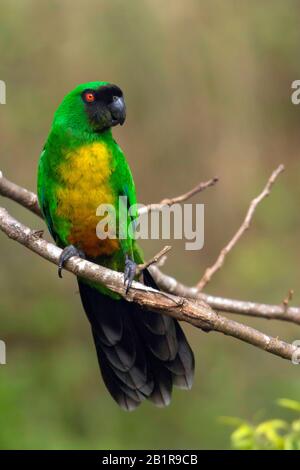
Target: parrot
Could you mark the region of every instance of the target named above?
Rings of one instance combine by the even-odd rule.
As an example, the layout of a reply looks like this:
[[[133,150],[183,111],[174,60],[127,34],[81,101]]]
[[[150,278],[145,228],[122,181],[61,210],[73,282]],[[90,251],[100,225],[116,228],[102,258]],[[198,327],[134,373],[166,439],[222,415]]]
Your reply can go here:
[[[123,92],[118,86],[106,81],[94,81],[79,85],[65,96],[55,112],[50,131],[39,159],[37,185],[39,205],[50,233],[56,244],[62,250],[58,265],[58,275],[62,277],[62,269],[71,257],[77,256],[110,269],[123,273],[127,293],[137,276],[137,266],[144,262],[143,254],[132,233],[125,237],[98,239],[96,228],[100,218],[97,214],[97,207],[101,204],[112,204],[118,214],[120,197],[126,197],[128,208],[137,204],[135,185],[127,159],[112,135],[112,128],[125,123],[126,107]],[[170,404],[173,386],[189,390],[193,383],[195,363],[193,352],[178,321],[168,316],[149,311],[100,284],[78,277],[77,281],[82,304],[90,325],[102,378],[106,387],[114,400],[123,410],[132,411],[147,399],[160,408]],[[142,282],[147,286],[159,289],[147,268],[142,273]],[[125,218],[125,225],[136,219],[137,214],[133,212]]]

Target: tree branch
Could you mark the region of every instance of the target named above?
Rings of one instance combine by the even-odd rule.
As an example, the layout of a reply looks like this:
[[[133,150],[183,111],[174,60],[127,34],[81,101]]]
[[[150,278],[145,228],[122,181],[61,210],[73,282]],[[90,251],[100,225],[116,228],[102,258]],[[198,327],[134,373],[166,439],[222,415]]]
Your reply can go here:
[[[8,198],[18,203],[40,217],[43,218],[38,202],[37,195],[22,187],[15,184],[4,177],[0,170],[0,195]],[[186,201],[196,194],[203,191],[209,187],[214,185],[218,182],[218,178],[215,177],[205,182],[201,182],[191,190],[177,197],[164,199],[159,203],[146,205],[139,209],[139,216],[150,211],[159,210],[164,206]]]
[[[293,289],[289,289],[289,290],[286,296],[282,302],[283,306],[284,304],[285,309],[287,308],[292,299],[294,294],[294,290]]]
[[[137,273],[141,273],[144,270],[155,264],[157,264],[162,258],[166,256],[167,253],[171,250],[171,246],[166,245],[163,249],[159,251],[156,255],[146,262],[138,265],[137,268]]]
[[[172,198],[167,198],[163,199],[160,203],[153,203],[140,208],[139,211],[139,215],[142,215],[148,212],[152,211],[156,211],[162,209],[165,205],[169,206],[177,203],[181,203],[189,199],[195,195],[214,185],[218,182],[218,178],[215,177],[205,182],[201,182],[191,190],[179,196]]]
[[[24,188],[23,188],[8,180],[4,176],[0,170],[0,195],[4,197],[8,198],[18,203],[43,219],[38,203],[37,196],[33,193]]]
[[[181,283],[174,278],[161,272],[157,266],[151,266],[150,269],[158,285],[163,291],[187,298],[194,299],[205,300],[214,310],[266,319],[273,319],[300,324],[300,307],[285,307],[283,304],[279,305],[272,305],[215,296],[209,295],[201,292],[195,287],[190,287]],[[20,204],[25,208],[42,217],[38,207],[37,198],[35,194],[15,184],[3,177],[0,171],[0,194],[11,199]]]
[[[134,281],[127,296],[123,280],[123,274],[108,269],[77,257],[73,257],[66,264],[65,268],[77,276],[102,284],[123,297],[128,301],[132,301],[151,311],[167,315],[181,321],[185,321],[205,331],[216,331],[243,341],[282,358],[291,360],[297,352],[298,347],[267,335],[255,329],[217,314],[202,300],[194,302],[182,297],[176,296],[155,290]],[[13,239],[50,262],[57,264],[62,250],[56,246],[42,239],[39,232],[33,231],[9,215],[5,208],[0,208],[0,228],[9,238]]]
[[[243,235],[249,228],[256,209],[259,204],[263,199],[269,195],[272,187],[276,179],[280,173],[284,171],[284,165],[280,164],[278,168],[274,170],[269,179],[265,187],[261,193],[255,198],[251,202],[245,218],[242,224],[232,238],[228,243],[221,251],[215,262],[211,267],[207,268],[204,274],[200,280],[197,285],[198,290],[201,291],[209,283],[213,276],[217,271],[221,269],[225,261],[225,259],[228,254],[234,247]]]
[[[272,319],[294,323],[300,326],[300,307],[289,307],[283,304],[275,305],[259,303],[248,301],[226,298],[219,296],[215,296],[199,292],[198,287],[189,287],[178,281],[174,278],[164,273],[156,266],[150,266],[150,270],[159,288],[160,288],[166,292],[192,299],[196,299],[203,300],[211,306],[214,310],[231,313],[271,320]]]

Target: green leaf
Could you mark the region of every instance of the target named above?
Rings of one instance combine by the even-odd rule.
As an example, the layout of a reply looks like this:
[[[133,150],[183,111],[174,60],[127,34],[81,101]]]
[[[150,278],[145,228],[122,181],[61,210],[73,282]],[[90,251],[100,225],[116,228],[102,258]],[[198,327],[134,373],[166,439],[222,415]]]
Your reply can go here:
[[[276,403],[280,406],[297,412],[300,412],[300,403],[299,401],[283,398],[282,399],[278,399]]]
[[[300,433],[300,420],[294,420],[292,423],[292,427],[293,431],[298,432]]]
[[[288,423],[282,420],[276,419],[266,421],[257,426],[255,433],[259,439],[263,438],[262,443],[271,448],[276,449],[284,449],[284,438],[280,432],[281,431],[286,431],[288,427]]]
[[[235,449],[242,450],[250,450],[254,448],[254,430],[252,426],[247,423],[244,423],[241,425],[232,433],[231,438],[232,445]]]
[[[287,435],[285,439],[284,440],[284,450],[300,450],[300,436],[296,434],[292,433],[292,434]]]

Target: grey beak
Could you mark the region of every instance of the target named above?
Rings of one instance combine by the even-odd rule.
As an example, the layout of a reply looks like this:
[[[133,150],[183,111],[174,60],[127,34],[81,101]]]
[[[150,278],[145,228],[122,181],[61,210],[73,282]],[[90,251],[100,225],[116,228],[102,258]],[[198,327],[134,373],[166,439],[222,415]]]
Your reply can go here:
[[[118,124],[123,125],[124,122],[126,117],[126,106],[123,97],[116,97],[113,101],[109,106],[110,111],[113,119],[113,125],[117,125]]]

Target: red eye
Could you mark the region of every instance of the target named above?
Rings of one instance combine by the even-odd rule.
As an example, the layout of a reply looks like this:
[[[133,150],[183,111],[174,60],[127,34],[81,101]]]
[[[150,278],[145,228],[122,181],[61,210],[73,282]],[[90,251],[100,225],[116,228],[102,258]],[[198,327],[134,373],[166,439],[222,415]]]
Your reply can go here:
[[[85,95],[85,101],[90,103],[94,101],[95,99],[95,97],[93,93],[89,92],[88,91]]]

